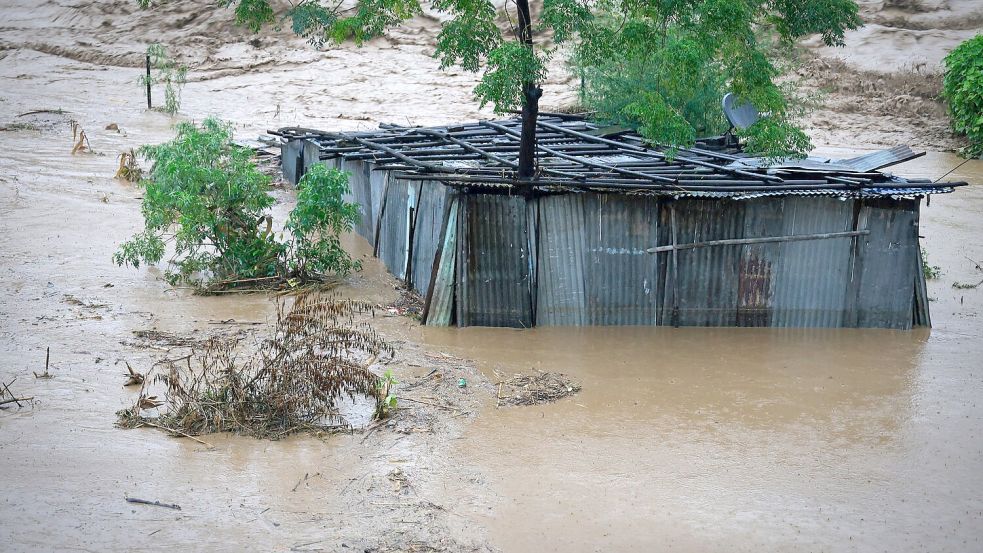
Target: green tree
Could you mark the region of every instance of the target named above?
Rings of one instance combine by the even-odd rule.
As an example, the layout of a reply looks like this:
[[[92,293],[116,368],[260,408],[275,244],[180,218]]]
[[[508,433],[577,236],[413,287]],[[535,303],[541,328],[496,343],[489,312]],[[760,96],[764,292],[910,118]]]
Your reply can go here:
[[[252,150],[233,144],[231,126],[215,119],[206,119],[200,126],[190,123],[179,123],[175,140],[159,145],[142,147],[139,152],[154,163],[143,183],[145,187],[141,208],[145,222],[143,230],[121,245],[113,259],[118,264],[139,267],[141,263],[155,264],[162,260],[170,247],[174,250],[165,272],[165,279],[173,285],[189,285],[206,292],[224,288],[244,286],[254,288],[321,280],[330,273],[343,275],[360,267],[340,246],[339,234],[350,230],[359,220],[358,206],[344,201],[343,196],[349,191],[347,174],[318,165],[299,182],[297,206],[292,210],[286,223],[286,239],[277,239],[271,216],[266,213],[275,200],[268,194],[270,179],[254,166]]]
[[[943,95],[948,103],[953,127],[955,131],[966,135],[970,144],[961,152],[968,157],[983,155],[983,34],[978,34],[973,38],[965,41],[947,55],[944,61],[946,70],[943,82]]]
[[[772,1],[750,0],[653,0],[639,3],[621,2],[583,28],[574,59],[584,81],[584,101],[603,118],[634,127],[652,142],[677,146],[691,144],[698,134],[719,132],[727,128],[719,104],[727,90],[752,103],[763,116],[755,125],[741,131],[749,150],[772,156],[803,154],[811,147],[808,137],[795,125],[796,103],[790,101],[790,90],[775,82],[781,73],[773,54],[791,52],[797,39],[817,32],[827,45],[842,45],[845,31],[861,26],[854,0],[788,0]]]
[[[672,48],[681,61],[665,65],[665,82],[685,80],[696,62],[712,60],[735,93],[773,115],[755,135],[789,135],[792,142],[799,140],[784,118],[786,103],[774,80],[777,72],[765,56],[754,32],[760,27],[772,28],[785,41],[819,32],[827,44],[841,44],[845,30],[861,25],[854,0],[543,0],[536,11],[536,22],[528,0],[516,0],[498,12],[491,0],[430,0],[429,7],[446,15],[436,42],[435,54],[443,68],[457,65],[468,71],[483,72],[475,93],[482,105],[492,103],[498,113],[522,107],[522,127],[518,177],[527,178],[534,176],[536,122],[542,82],[547,76],[547,63],[566,42],[574,43],[583,62],[593,65],[632,50],[673,46],[666,37],[677,32],[686,34],[685,48]],[[220,0],[220,4],[234,9],[236,22],[257,31],[286,18],[294,31],[318,48],[327,43],[361,43],[422,12],[421,0],[356,0],[354,4],[331,1],[303,0],[278,14],[269,0]],[[657,89],[633,102],[630,110],[642,130],[653,142],[684,143],[689,125],[667,101],[665,90]],[[694,50],[701,52],[700,56],[688,55]],[[152,0],[138,0],[143,6]]]

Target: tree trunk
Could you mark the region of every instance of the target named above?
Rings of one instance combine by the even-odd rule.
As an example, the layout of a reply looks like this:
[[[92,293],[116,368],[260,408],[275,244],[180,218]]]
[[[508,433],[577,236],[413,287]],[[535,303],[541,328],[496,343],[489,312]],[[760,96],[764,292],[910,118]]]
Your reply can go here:
[[[532,83],[527,83],[523,89],[522,124],[518,166],[519,179],[525,179],[533,177],[535,172],[537,120],[539,107],[538,102],[543,90]]]
[[[525,82],[521,85],[523,90],[522,119],[522,124],[518,165],[518,178],[523,179],[533,178],[535,172],[537,120],[539,108],[538,103],[543,91],[535,82]],[[533,42],[530,10],[528,0],[516,0],[518,16],[518,38],[528,49],[533,50]]]

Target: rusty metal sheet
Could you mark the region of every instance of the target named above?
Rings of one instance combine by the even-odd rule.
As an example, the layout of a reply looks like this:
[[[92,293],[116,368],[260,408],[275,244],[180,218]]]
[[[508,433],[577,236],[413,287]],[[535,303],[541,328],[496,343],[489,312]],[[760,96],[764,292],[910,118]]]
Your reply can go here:
[[[773,265],[774,288],[772,326],[781,327],[842,327],[850,310],[848,294],[853,276],[851,272],[854,237],[844,237],[831,239],[782,243],[779,250],[777,268]],[[783,235],[853,231],[854,202],[822,197],[790,197],[785,197]]]
[[[585,292],[590,325],[657,325],[659,303],[658,290],[658,259],[645,251],[657,243],[659,222],[659,201],[652,197],[589,193],[584,197],[587,253],[585,257]]]
[[[862,258],[858,276],[860,280],[856,305],[857,311],[856,326],[863,327],[910,329],[912,325],[915,291],[916,275],[921,273],[917,237],[917,203],[913,200],[873,200],[862,203],[862,217],[870,234],[862,237],[859,253]]]
[[[771,325],[772,305],[774,294],[774,267],[780,256],[781,243],[748,244],[741,247],[738,292],[737,326],[752,327],[766,327]],[[782,234],[784,223],[784,198],[759,198],[745,202],[743,238],[757,238],[777,236]]]
[[[672,252],[665,255],[669,267],[666,273],[662,325],[674,324],[673,315],[678,309],[678,325],[683,326],[733,326],[737,324],[739,280],[742,245],[730,245],[678,250],[678,301],[673,294]],[[671,243],[671,209],[675,210],[677,245],[743,237],[745,204],[741,202],[699,199],[684,199],[664,205],[660,213],[663,244]]]
[[[538,264],[536,325],[568,325],[581,326],[589,323],[586,305],[585,280],[585,261],[587,246],[587,228],[585,216],[585,194],[564,194],[540,197],[538,201]]]
[[[463,214],[459,213],[459,229],[463,225],[463,231],[459,235],[458,273],[462,283],[458,290],[458,303],[460,307],[458,322],[461,326],[531,327],[533,323],[530,284],[526,198],[519,196],[483,194],[472,194],[465,197],[466,208]]]

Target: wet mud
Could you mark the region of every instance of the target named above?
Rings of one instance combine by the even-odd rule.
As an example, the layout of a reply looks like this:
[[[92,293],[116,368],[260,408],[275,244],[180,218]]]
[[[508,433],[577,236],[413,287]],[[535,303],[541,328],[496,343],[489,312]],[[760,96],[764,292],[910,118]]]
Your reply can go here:
[[[913,331],[621,328],[427,329],[385,307],[399,304],[400,294],[362,239],[348,238],[345,246],[366,264],[337,293],[380,305],[372,322],[399,350],[390,367],[399,377],[402,413],[393,423],[353,434],[297,436],[274,442],[224,435],[205,436],[211,447],[149,429],[116,429],[114,412],[132,404],[135,391],[123,387],[125,366],[147,367],[164,352],[139,343],[137,330],[193,337],[267,321],[275,308],[267,296],[199,297],[165,285],[157,269],[115,267],[110,258],[118,243],[140,228],[140,188],[112,179],[118,152],[171,137],[171,118],[146,110],[127,51],[140,50],[150,22],[114,27],[118,45],[75,45],[77,32],[101,23],[94,3],[71,6],[43,2],[38,17],[58,23],[32,34],[25,3],[0,32],[0,127],[38,109],[64,109],[33,129],[0,132],[0,380],[37,401],[29,408],[0,410],[0,549],[5,551],[210,550],[532,551],[659,550],[977,551],[983,548],[983,290],[952,286],[983,280],[983,161],[968,161],[945,178],[979,183],[923,204],[922,227],[928,262],[942,270],[929,284],[934,328]],[[311,55],[300,47],[281,64],[246,56],[246,41],[223,47],[191,40],[220,23],[203,15],[168,33],[213,57],[214,66],[184,89],[184,117],[215,115],[234,121],[243,140],[287,124],[346,129],[374,126],[379,121],[434,123],[485,116],[471,101],[472,75],[438,73],[418,34],[358,51]],[[553,403],[497,408],[497,381],[539,371],[562,373],[582,389]],[[932,153],[893,169],[905,176],[939,178],[963,161],[950,154]],[[83,125],[96,153],[73,155],[69,118]],[[277,189],[274,216],[281,223],[293,200],[291,190]],[[125,496],[180,505],[181,510],[125,502]],[[35,379],[51,347],[51,379]],[[858,151],[826,147],[818,154],[845,158]],[[114,3],[106,17],[114,25],[128,17]],[[854,148],[867,146],[860,123]],[[572,95],[562,78],[550,86]]]

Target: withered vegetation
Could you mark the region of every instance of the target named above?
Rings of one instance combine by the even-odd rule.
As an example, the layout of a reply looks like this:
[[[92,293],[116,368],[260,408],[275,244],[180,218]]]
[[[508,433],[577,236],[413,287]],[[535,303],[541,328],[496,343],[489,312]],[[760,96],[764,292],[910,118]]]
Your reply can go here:
[[[537,371],[531,375],[517,374],[498,383],[499,388],[497,402],[499,406],[508,405],[520,406],[550,403],[574,394],[581,390],[581,386],[575,383],[565,375],[560,373]]]
[[[384,400],[378,377],[368,369],[380,355],[392,356],[395,350],[365,323],[355,324],[355,315],[372,312],[370,304],[310,292],[300,295],[289,305],[289,299],[279,299],[276,319],[267,338],[249,348],[239,336],[227,340],[213,339],[194,346],[190,355],[161,361],[149,371],[135,406],[118,412],[120,426],[132,428],[147,425],[179,434],[192,436],[215,432],[230,432],[275,439],[300,431],[318,432],[348,427],[337,412],[336,401],[340,398],[361,396],[374,399],[378,407]],[[163,400],[153,395],[155,387],[163,387]],[[145,415],[147,410],[156,411],[157,415]]]
[[[118,157],[119,164],[116,172],[114,178],[120,180],[124,180],[128,182],[139,182],[144,173],[137,163],[135,150],[131,149],[128,151],[122,152]]]

